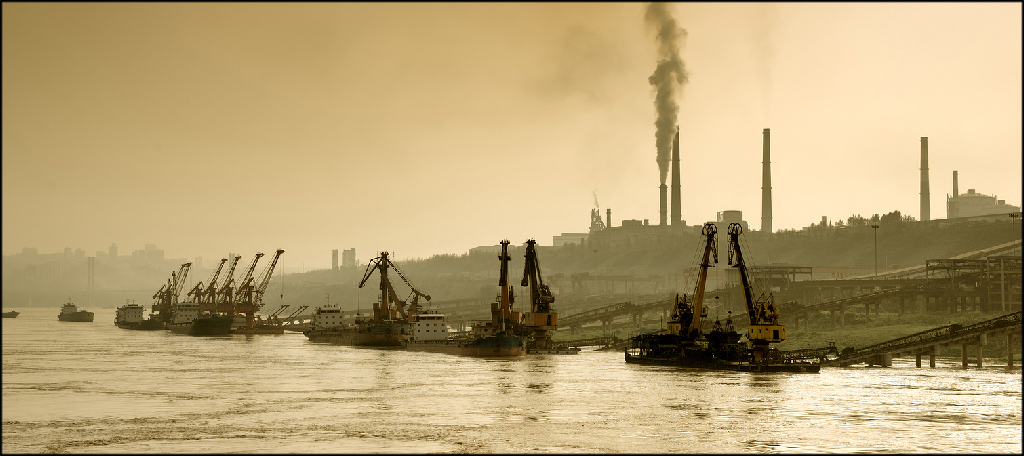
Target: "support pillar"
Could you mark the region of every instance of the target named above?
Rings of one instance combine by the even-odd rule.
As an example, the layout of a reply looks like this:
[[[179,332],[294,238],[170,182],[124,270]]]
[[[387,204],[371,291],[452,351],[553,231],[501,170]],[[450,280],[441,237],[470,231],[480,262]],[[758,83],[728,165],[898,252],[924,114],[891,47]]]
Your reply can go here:
[[[967,345],[967,343],[963,343],[962,345],[961,343],[962,363],[962,367],[967,369],[968,365]]]
[[[983,354],[983,345],[979,343],[977,346],[977,367],[981,369],[983,362],[982,363]]]
[[[932,347],[932,351],[929,355],[929,364],[930,368],[935,368],[936,366],[936,356],[938,355],[939,351],[940,350],[938,345],[936,345]]]
[[[922,357],[921,353],[917,353],[916,356],[916,367],[919,368],[921,367],[922,361]]]
[[[841,328],[845,328],[845,314],[846,308],[847,306],[845,302],[841,305],[840,315],[839,319]]]
[[[1007,333],[1006,340],[1006,344],[1007,358],[1008,367],[1013,367],[1013,356],[1014,352],[1012,342],[1013,344],[1013,333]]]

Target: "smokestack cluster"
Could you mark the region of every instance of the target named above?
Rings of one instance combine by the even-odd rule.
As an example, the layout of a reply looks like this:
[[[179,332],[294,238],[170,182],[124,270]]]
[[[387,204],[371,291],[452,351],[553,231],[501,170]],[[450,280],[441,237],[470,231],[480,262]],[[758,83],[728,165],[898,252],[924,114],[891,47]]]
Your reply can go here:
[[[761,231],[767,233],[772,233],[772,207],[771,184],[770,155],[770,129],[766,127],[763,131],[763,165],[762,188],[762,218]]]
[[[928,165],[928,137],[921,137],[921,190],[920,194],[921,202],[920,201],[921,210],[920,208],[921,221],[930,221],[930,199],[929,188]]]
[[[660,173],[661,193],[660,219],[663,226],[667,225],[667,196],[666,181],[673,138],[673,127],[677,126],[678,105],[675,100],[677,89],[687,82],[687,75],[684,64],[679,53],[681,39],[685,38],[687,32],[676,24],[667,3],[651,3],[645,13],[645,23],[657,32],[658,56],[658,63],[654,72],[649,78],[649,83],[656,89],[655,102],[657,117],[655,122],[656,134],[657,161]]]
[[[671,215],[671,222],[672,226],[681,226],[681,204],[680,200],[681,196],[680,184],[679,153],[679,129],[677,125],[673,146],[672,161],[672,172]]]

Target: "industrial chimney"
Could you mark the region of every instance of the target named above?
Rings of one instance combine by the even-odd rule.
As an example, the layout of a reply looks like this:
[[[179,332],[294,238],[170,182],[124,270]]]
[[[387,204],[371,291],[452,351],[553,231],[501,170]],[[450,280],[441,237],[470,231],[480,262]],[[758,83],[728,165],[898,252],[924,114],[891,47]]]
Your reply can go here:
[[[921,200],[920,204],[920,208],[921,221],[930,221],[930,200],[929,189],[928,166],[928,137],[921,137],[921,187],[920,196]]]
[[[767,233],[772,233],[772,208],[771,185],[770,152],[770,129],[766,127],[763,131],[763,165],[762,188],[762,218],[761,231]]]
[[[958,171],[954,170],[953,173],[953,183],[952,185],[953,197],[957,197],[959,196],[958,189]]]
[[[660,184],[660,226],[667,226],[667,184]]]
[[[958,199],[959,195],[958,188],[958,171],[954,170],[953,173],[952,195],[947,204],[947,219],[959,217]]]
[[[679,129],[677,125],[677,129],[673,145],[672,164],[671,172],[672,170],[671,217],[671,222],[672,226],[681,226],[681,207],[680,172],[679,168],[680,164],[679,153]]]
[[[611,214],[611,210],[609,207],[606,211],[607,215],[606,220],[606,227],[611,229],[612,225]]]

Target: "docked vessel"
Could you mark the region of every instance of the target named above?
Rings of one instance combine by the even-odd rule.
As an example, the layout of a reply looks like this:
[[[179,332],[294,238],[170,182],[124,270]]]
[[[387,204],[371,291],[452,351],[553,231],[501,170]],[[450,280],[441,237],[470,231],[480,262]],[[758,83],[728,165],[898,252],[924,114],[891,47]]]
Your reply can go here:
[[[16,311],[11,311],[7,312],[3,312],[2,314],[2,318],[16,318],[20,313]]]
[[[61,312],[58,316],[59,321],[70,322],[93,322],[95,313],[84,310],[79,310],[75,305],[70,302],[63,305]]]
[[[742,230],[740,224],[729,224],[729,264],[735,254],[747,310],[749,325],[745,335],[750,345],[740,339],[744,336],[734,330],[731,314],[724,325],[716,321],[712,330],[706,335],[702,333],[702,323],[707,314],[702,302],[708,269],[717,261],[717,227],[712,223],[706,223],[701,231],[705,239],[702,261],[695,290],[691,298],[677,295],[672,316],[663,330],[631,337],[625,351],[625,361],[630,363],[668,365],[721,370],[765,372],[820,372],[820,364],[788,360],[781,352],[770,345],[785,340],[785,328],[778,320],[779,315],[771,294],[754,299],[745,262],[742,255],[738,237]]]
[[[491,320],[473,324],[469,335],[448,335],[444,315],[428,312],[414,316],[410,337],[402,344],[409,350],[438,352],[469,356],[498,356],[507,357],[524,356],[527,352],[527,344],[529,337],[521,331],[522,313],[512,311],[512,292],[508,277],[508,263],[510,259],[507,252],[508,240],[502,240],[501,244],[502,248],[500,256],[499,292],[496,301],[491,304]]]
[[[116,311],[114,325],[122,329],[143,330],[160,330],[165,328],[164,322],[156,318],[151,315],[150,318],[144,318],[144,306],[133,303],[129,304],[126,299],[126,305],[119,307]]]
[[[474,332],[469,334],[454,334],[449,331],[445,315],[434,312],[425,312],[415,316],[411,328],[410,335],[403,344],[407,350],[454,354],[468,356],[518,356],[525,354],[527,338],[510,335],[496,336],[484,336],[488,323],[473,324]]]
[[[198,304],[192,303],[179,303],[174,308],[171,321],[167,325],[167,329],[175,333],[197,336],[228,335],[231,331],[231,326],[233,321],[233,317],[207,313],[200,315],[198,309]]]
[[[314,313],[311,328],[302,333],[312,342],[323,342],[342,345],[365,346],[400,346],[409,334],[410,320],[419,313],[418,300],[422,296],[429,302],[430,296],[417,289],[389,259],[387,252],[381,252],[380,256],[370,261],[359,287],[363,286],[375,270],[380,272],[380,297],[379,302],[374,303],[372,317],[357,317],[350,322],[344,321],[343,314],[339,308],[318,308]],[[405,300],[399,299],[388,276],[389,269],[393,269],[411,289],[411,296]]]

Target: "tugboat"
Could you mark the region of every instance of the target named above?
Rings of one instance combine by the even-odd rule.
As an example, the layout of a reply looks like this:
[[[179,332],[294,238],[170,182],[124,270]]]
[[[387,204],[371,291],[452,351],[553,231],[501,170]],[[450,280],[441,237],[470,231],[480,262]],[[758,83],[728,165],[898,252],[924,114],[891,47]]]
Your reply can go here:
[[[58,316],[59,321],[72,322],[93,322],[95,313],[84,310],[79,310],[69,299],[69,302],[63,305],[61,312]]]
[[[415,316],[412,336],[402,344],[409,350],[437,352],[471,356],[498,356],[507,357],[524,356],[527,352],[528,337],[515,330],[523,318],[521,312],[512,312],[513,294],[508,278],[508,263],[510,259],[507,252],[508,240],[502,240],[501,245],[499,285],[500,290],[495,303],[491,304],[492,317],[490,321],[482,322],[472,325],[472,333],[465,336],[448,336],[444,315],[426,312]]]
[[[151,315],[147,320],[143,316],[145,308],[141,305],[134,303],[134,300],[130,305],[126,299],[126,305],[122,306],[117,309],[114,323],[117,327],[124,329],[139,330],[160,330],[165,328],[165,323]]]
[[[785,340],[785,328],[778,320],[779,315],[771,294],[754,299],[745,262],[742,256],[738,237],[742,230],[741,225],[732,222],[728,227],[730,265],[734,252],[743,289],[749,322],[746,338],[752,346],[740,341],[742,335],[733,329],[731,315],[724,326],[718,321],[706,336],[701,331],[702,321],[708,314],[702,303],[708,268],[712,266],[711,259],[717,264],[717,227],[711,222],[704,224],[702,234],[706,240],[696,288],[691,300],[687,300],[686,295],[676,296],[672,317],[664,330],[632,336],[625,351],[625,361],[629,363],[668,365],[722,370],[764,372],[820,372],[820,365],[787,359],[780,351],[769,345]]]
[[[20,313],[16,311],[11,311],[7,312],[3,312],[2,314],[2,318],[16,318]]]
[[[315,314],[312,328],[302,332],[312,342],[324,342],[342,345],[363,346],[400,346],[407,337],[410,325],[410,315],[418,314],[418,299],[423,296],[428,302],[431,297],[414,287],[393,262],[389,260],[387,252],[381,252],[380,256],[370,261],[359,287],[362,288],[373,272],[379,269],[380,275],[380,301],[374,304],[372,317],[356,317],[353,323],[341,323],[340,310],[334,309],[318,309]],[[404,301],[398,298],[388,277],[388,269],[393,269],[411,289],[412,301],[408,313],[405,309],[409,297]],[[328,321],[338,322],[324,325]]]

